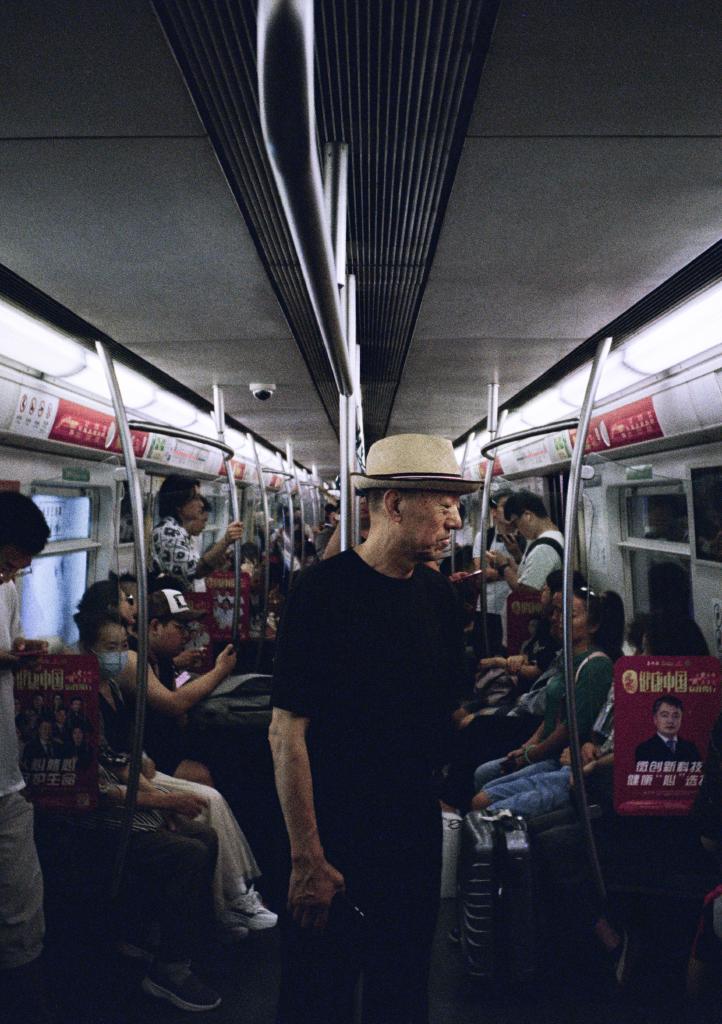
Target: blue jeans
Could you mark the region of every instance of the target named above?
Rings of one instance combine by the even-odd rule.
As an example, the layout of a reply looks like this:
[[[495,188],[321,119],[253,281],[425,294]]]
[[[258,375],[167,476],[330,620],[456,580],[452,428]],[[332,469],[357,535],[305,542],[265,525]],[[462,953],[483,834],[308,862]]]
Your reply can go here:
[[[491,780],[483,786],[484,791],[491,800],[491,808],[495,811],[508,808],[512,813],[531,817],[546,813],[565,806],[569,799],[569,782],[571,771],[569,767],[560,767],[556,760],[546,760],[531,765],[509,775]]]

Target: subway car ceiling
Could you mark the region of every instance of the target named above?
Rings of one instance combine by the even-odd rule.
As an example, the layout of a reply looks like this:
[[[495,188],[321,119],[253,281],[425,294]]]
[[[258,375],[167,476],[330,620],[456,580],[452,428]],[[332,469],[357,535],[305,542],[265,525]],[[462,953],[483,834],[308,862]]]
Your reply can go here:
[[[642,4],[613,0],[604,4],[463,0],[378,3],[316,2],[317,112],[319,143],[344,140],[349,146],[348,268],[358,277],[358,334],[367,444],[385,432],[429,431],[455,438],[461,452],[471,429],[478,449],[489,381],[499,380],[500,400],[525,420],[573,412],[569,379],[588,358],[589,341],[636,308],[640,316],[628,336],[698,291],[711,297],[722,274],[720,179],[720,7],[711,0]],[[0,68],[0,171],[3,193],[0,215],[0,293],[67,330],[74,322],[110,338],[135,370],[160,371],[161,390],[198,395],[200,423],[216,382],[224,386],[227,412],[239,428],[267,439],[268,459],[291,440],[297,461],[326,477],[338,471],[337,418],[331,374],[293,275],[299,275],[286,229],[263,214],[279,207],[268,165],[260,156],[255,67],[255,3],[166,0],[100,5],[91,0],[5,1],[0,9],[4,53]],[[709,369],[719,409],[719,337],[696,351],[681,337],[675,362],[636,371],[617,354],[619,405],[648,374],[666,394],[673,366],[688,356]],[[703,435],[713,427],[713,387],[697,398],[698,422],[672,432]],[[250,382],[273,383],[277,390],[265,404],[252,397]],[[703,375],[684,365],[680,383]],[[2,354],[23,366],[25,360],[3,346]],[[1,374],[17,382],[18,366]]]

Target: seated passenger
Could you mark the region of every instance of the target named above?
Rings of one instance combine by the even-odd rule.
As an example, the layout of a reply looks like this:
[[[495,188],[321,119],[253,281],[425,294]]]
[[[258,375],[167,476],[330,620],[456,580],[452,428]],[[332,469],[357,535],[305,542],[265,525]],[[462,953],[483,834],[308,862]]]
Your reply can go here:
[[[505,808],[521,814],[538,814],[557,806],[562,793],[565,802],[568,796],[568,768],[560,766],[559,757],[568,740],[568,728],[566,718],[564,676],[562,671],[547,684],[544,721],[526,743],[503,758],[481,765],[475,773],[474,780],[477,793],[472,802],[472,809]],[[577,724],[581,741],[586,742],[590,737],[592,726],[608,694],[613,679],[613,663],[620,656],[624,622],[622,602],[618,595],[609,591],[598,597],[587,588],[574,592],[572,620]],[[553,628],[561,634],[562,594],[558,593],[553,596]],[[560,784],[566,776],[564,789]]]
[[[547,683],[561,671],[557,654],[560,644],[560,636],[551,627],[551,597],[562,588],[562,571],[556,570],[549,574],[541,595],[543,607],[548,610],[539,621],[534,635],[525,647],[525,655],[502,660],[508,671],[515,671],[520,678],[518,689],[519,695],[514,705],[496,710],[492,715],[480,714],[468,703],[463,705],[455,715],[459,731],[455,736],[452,756],[442,790],[442,807],[448,811],[458,810],[465,813],[474,794],[473,775],[475,769],[481,762],[498,758],[523,741],[543,720]],[[586,582],[580,573],[574,573],[574,587],[581,588]]]
[[[217,657],[214,668],[192,680],[179,689],[175,689],[172,664],[164,667],[165,678],[163,683],[152,669],[154,644],[157,651],[172,642],[177,653],[182,650],[185,632],[182,620],[196,617],[188,606],[182,593],[169,589],[171,605],[161,597],[162,591],[149,597],[149,612],[155,624],[151,621],[149,632],[151,663],[148,670],[148,715],[158,727],[155,749],[149,747],[149,751],[161,769],[170,775],[212,785],[212,779],[208,768],[200,762],[183,755],[183,736],[180,725],[184,715],[197,703],[212,692],[235,668],[236,656],[232,645],[227,645]],[[102,581],[91,586],[85,593],[78,606],[78,615],[84,615],[101,611],[118,610],[118,588],[112,581]],[[124,667],[117,680],[126,695],[132,697],[135,689],[137,662],[136,651],[130,650]],[[152,728],[149,721],[146,735],[153,744]],[[170,623],[174,617],[178,620],[176,624]],[[176,613],[170,613],[172,605]]]
[[[157,771],[152,761],[144,755],[143,768],[143,790],[181,797],[191,795],[198,800],[195,816],[197,822],[213,829],[218,839],[217,859],[213,876],[213,893],[216,916],[228,937],[243,937],[248,929],[257,930],[273,927],[278,918],[263,905],[253,883],[261,875],[252,852],[227,803],[216,789],[185,780],[176,779]],[[127,636],[118,616],[111,612],[101,612],[94,614],[76,615],[82,649],[97,656],[102,679],[100,697],[104,743],[117,753],[127,754],[131,743],[132,720],[116,680],[128,655]]]
[[[189,527],[197,534],[202,530],[204,505],[199,489],[199,481],[176,475],[169,475],[164,481],[158,494],[159,522],[152,531],[152,572],[165,573],[181,578],[186,589],[190,587],[193,580],[207,575],[224,564],[229,545],[243,537],[243,523],[236,521],[229,523],[223,538],[198,557],[192,543]]]

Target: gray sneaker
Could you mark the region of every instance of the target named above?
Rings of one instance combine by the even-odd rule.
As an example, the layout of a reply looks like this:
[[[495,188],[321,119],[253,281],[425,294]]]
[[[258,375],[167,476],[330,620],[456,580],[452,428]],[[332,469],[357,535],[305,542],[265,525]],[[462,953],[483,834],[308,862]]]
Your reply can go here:
[[[146,994],[168,1001],[181,1010],[200,1012],[215,1009],[221,1002],[220,995],[202,982],[194,975],[188,965],[181,970],[167,971],[162,964],[155,964],[140,985]]]

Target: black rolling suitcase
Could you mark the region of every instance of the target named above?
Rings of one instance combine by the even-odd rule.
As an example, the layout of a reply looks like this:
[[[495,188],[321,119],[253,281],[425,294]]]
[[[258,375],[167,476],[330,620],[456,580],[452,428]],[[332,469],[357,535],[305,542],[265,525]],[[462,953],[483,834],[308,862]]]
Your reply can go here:
[[[458,927],[462,953],[467,973],[483,980],[503,978],[517,982],[533,981],[536,968],[536,926],[531,851],[526,823],[523,818],[510,816],[488,817],[481,812],[470,812],[463,821],[457,880]]]

